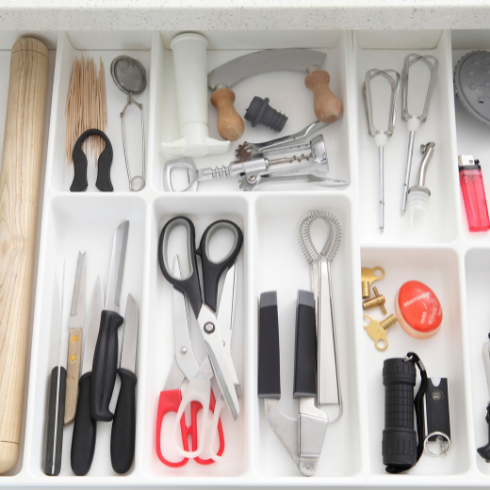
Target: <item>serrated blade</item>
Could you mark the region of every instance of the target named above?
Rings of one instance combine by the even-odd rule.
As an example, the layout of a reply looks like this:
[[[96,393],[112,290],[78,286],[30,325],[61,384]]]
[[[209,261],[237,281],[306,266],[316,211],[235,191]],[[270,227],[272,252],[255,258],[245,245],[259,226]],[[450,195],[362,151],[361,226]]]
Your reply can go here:
[[[128,294],[126,306],[125,318],[124,335],[120,366],[122,368],[134,373],[135,372],[139,324],[139,309],[137,303],[131,294]]]
[[[322,65],[327,55],[321,52],[309,49],[297,48],[288,48],[286,49],[272,49],[259,51],[246,55],[240,57],[230,61],[217,68],[208,74],[208,85],[213,91],[217,85],[223,84],[230,87],[242,80],[251,76],[267,72],[284,70],[293,71],[304,71],[306,76],[308,68],[312,65]]]
[[[129,221],[125,221],[119,225],[115,232],[110,266],[105,309],[119,313],[120,307],[120,300],[126,253],[129,225]]]
[[[92,371],[92,367],[95,349],[99,331],[101,315],[104,305],[104,294],[102,282],[100,275],[98,275],[95,284],[87,329],[86,338],[83,357],[82,374]]]
[[[77,266],[72,301],[68,326],[69,329],[78,328],[83,328],[83,326],[86,314],[86,270],[85,253],[78,252]]]

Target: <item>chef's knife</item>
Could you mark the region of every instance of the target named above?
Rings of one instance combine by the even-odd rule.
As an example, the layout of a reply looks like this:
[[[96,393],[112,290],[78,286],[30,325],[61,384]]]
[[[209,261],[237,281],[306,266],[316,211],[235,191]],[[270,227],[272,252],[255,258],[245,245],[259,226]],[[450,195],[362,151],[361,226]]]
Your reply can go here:
[[[87,474],[90,469],[92,462],[95,448],[96,434],[96,421],[92,418],[90,405],[92,369],[95,347],[97,340],[101,314],[104,303],[104,294],[102,282],[100,275],[98,275],[95,285],[86,335],[82,367],[82,375],[79,381],[79,390],[78,401],[75,419],[71,451],[71,464],[73,472],[80,477]]]
[[[124,322],[123,317],[119,314],[121,293],[129,226],[129,221],[125,221],[119,225],[115,233],[109,273],[105,308],[102,312],[99,332],[94,354],[91,388],[91,411],[93,419],[101,421],[111,421],[114,415],[109,410],[109,404],[111,399],[116,377],[118,352],[118,329]]]
[[[130,470],[134,456],[136,419],[135,421],[135,389],[137,378],[135,374],[139,319],[138,305],[130,293],[128,295],[125,316],[124,336],[121,356],[120,367],[117,371],[121,380],[121,386],[115,411],[112,426],[110,451],[112,467],[118,474],[123,474]]]
[[[58,333],[58,363],[51,371],[49,387],[49,396],[47,418],[46,443],[44,465],[45,474],[49,476],[55,476],[59,475],[61,466],[63,431],[63,424],[65,404],[66,382],[66,370],[61,364],[62,321],[63,312],[64,296],[65,263],[63,262],[61,289],[61,294]]]
[[[65,407],[64,416],[64,424],[66,425],[72,422],[75,417],[78,395],[78,389],[80,374],[80,369],[82,346],[83,327],[86,313],[86,270],[85,253],[79,252],[78,257],[74,288],[69,320],[68,323],[69,332],[68,347],[67,370]]]
[[[225,63],[208,74],[208,85],[212,91],[211,102],[218,110],[218,130],[221,136],[225,139],[233,141],[241,137],[244,127],[242,119],[236,112],[233,106],[235,95],[230,87],[242,80],[251,76],[272,71],[301,71],[309,74],[305,77],[305,85],[314,93],[314,111],[319,120],[328,124],[335,122],[339,117],[342,111],[341,103],[329,88],[330,76],[326,71],[320,69],[327,55],[321,52],[309,49],[293,48],[264,50],[245,55]]]

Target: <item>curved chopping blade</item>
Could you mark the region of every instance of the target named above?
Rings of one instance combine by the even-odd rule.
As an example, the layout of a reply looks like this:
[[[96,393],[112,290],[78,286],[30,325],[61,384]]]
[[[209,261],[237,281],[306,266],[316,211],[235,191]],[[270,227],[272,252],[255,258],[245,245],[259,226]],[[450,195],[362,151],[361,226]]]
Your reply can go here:
[[[259,51],[236,58],[224,64],[212,71],[208,75],[208,85],[213,91],[217,85],[223,84],[229,87],[248,77],[266,72],[287,70],[290,71],[302,71],[306,72],[311,65],[317,65],[321,67],[327,55],[321,52],[309,49],[297,48],[289,48],[285,49],[272,49]]]

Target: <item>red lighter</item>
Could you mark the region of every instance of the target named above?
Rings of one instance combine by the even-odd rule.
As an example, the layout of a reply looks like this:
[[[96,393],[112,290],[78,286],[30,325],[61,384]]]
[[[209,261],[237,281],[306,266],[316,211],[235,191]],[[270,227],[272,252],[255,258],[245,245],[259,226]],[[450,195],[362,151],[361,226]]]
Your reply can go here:
[[[479,160],[475,160],[472,155],[460,155],[458,161],[460,180],[469,228],[470,232],[483,231],[490,229],[490,223],[481,169],[479,164]]]

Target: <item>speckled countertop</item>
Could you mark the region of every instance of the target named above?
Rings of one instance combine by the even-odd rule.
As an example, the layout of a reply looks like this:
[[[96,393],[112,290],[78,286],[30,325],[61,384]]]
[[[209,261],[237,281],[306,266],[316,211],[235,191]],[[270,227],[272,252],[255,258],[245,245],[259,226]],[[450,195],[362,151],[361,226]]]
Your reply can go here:
[[[213,30],[340,29],[466,29],[487,28],[490,24],[490,0],[484,0],[179,0],[0,0],[0,30],[124,30],[191,29]]]

